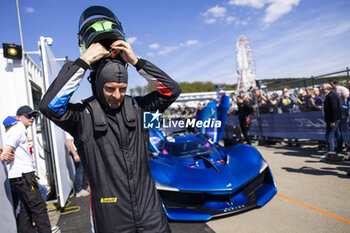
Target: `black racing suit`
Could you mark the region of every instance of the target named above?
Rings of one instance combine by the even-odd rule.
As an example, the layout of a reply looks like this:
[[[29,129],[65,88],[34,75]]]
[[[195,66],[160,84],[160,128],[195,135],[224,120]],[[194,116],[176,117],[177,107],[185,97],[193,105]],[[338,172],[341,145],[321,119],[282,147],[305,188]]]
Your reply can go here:
[[[58,76],[45,94],[39,106],[41,112],[60,127],[73,136],[91,188],[91,202],[93,222],[93,231],[98,232],[171,232],[151,175],[147,157],[148,149],[148,130],[143,128],[143,111],[165,110],[181,94],[181,89],[178,84],[156,66],[141,58],[136,65],[138,72],[152,84],[156,86],[157,90],[145,96],[132,98],[125,96],[122,106],[116,110],[102,110],[102,114],[106,124],[101,123],[101,119],[93,114],[95,106],[83,103],[75,104],[68,103],[71,96],[77,88],[88,66],[83,60],[78,59],[74,62],[68,62],[61,70]]]

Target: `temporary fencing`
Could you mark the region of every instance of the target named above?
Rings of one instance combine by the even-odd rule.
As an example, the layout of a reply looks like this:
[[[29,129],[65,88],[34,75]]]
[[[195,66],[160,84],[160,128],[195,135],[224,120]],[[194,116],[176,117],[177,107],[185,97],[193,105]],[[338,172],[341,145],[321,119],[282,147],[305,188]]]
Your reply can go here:
[[[326,141],[325,136],[326,125],[322,111],[316,111],[312,112],[298,112],[294,113],[272,114],[260,114],[261,122],[261,132],[262,136],[267,137],[291,138],[300,139],[306,139]],[[350,133],[346,119],[343,119],[340,125],[343,136],[344,141],[350,142]],[[251,115],[250,135],[257,136],[258,134],[258,128],[257,119],[255,115]],[[235,115],[229,115],[227,120],[227,124],[234,126],[239,126],[238,117]]]

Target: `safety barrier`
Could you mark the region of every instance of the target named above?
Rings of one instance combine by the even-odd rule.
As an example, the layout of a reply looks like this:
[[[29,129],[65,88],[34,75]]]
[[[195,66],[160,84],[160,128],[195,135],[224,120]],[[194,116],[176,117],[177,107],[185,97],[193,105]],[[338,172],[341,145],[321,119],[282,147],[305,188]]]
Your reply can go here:
[[[261,135],[265,137],[275,137],[286,138],[305,139],[320,140],[325,141],[325,134],[326,124],[323,116],[321,111],[316,111],[312,112],[285,113],[281,114],[261,114]],[[341,128],[343,136],[344,141],[350,142],[350,133],[345,118],[341,123]],[[258,135],[258,127],[257,120],[256,116],[251,116],[250,135]],[[227,121],[227,125],[232,125],[239,126],[238,118],[234,115],[229,115]]]

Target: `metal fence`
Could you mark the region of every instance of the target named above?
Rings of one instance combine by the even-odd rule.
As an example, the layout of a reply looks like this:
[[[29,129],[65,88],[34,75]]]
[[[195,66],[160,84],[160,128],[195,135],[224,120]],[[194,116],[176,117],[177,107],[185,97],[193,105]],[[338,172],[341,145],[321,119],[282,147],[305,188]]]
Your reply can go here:
[[[349,67],[347,67],[343,70],[337,71],[331,73],[323,74],[315,76],[312,76],[308,78],[303,78],[295,80],[288,82],[267,85],[267,89],[268,91],[272,91],[281,90],[282,88],[297,89],[305,88],[305,89],[318,86],[328,82],[329,79],[333,79],[335,78],[343,85],[344,85],[342,82],[350,80],[350,71]]]

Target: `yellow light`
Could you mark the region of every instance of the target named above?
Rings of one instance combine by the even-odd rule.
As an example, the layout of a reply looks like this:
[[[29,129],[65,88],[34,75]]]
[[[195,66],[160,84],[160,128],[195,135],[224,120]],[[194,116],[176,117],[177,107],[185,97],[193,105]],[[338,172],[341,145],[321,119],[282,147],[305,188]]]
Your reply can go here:
[[[13,55],[11,56],[16,56],[18,52],[15,48],[8,48],[7,52],[8,50],[8,54]]]

